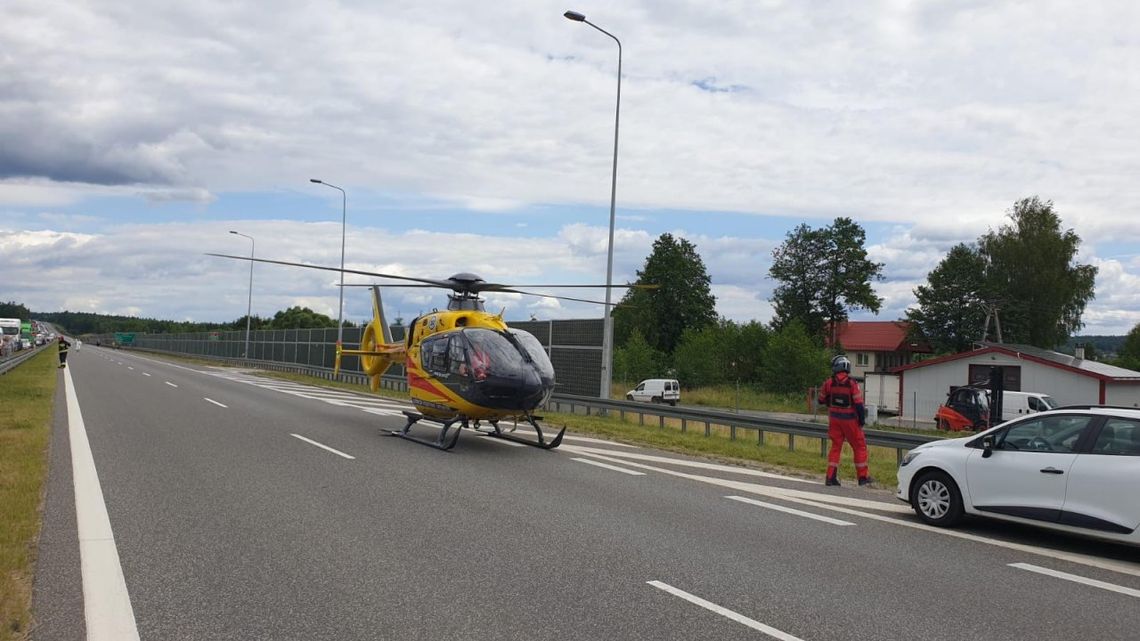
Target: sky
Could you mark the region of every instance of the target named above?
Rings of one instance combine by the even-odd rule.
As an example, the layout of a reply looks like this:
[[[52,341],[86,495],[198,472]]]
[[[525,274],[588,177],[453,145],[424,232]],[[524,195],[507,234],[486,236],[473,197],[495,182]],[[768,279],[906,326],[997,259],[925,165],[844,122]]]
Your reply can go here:
[[[855,312],[853,319],[897,320],[915,303],[913,291],[952,247],[1003,225],[1014,202],[1033,195],[1053,202],[1063,222],[1083,239],[1078,261],[1098,266],[1095,297],[1085,310],[1083,334],[1123,334],[1140,321],[1140,118],[1140,5],[1134,2],[920,1],[632,0],[556,3],[545,0],[453,1],[101,2],[8,0],[0,26],[0,300],[21,302],[34,311],[81,311],[224,323],[244,316],[250,291],[248,263],[207,256],[217,252],[337,267],[343,231],[346,268],[437,279],[462,271],[535,291],[545,284],[605,284],[619,47],[606,33],[562,16],[570,8],[622,41],[613,282],[632,282],[662,232],[693,241],[707,268],[720,315],[739,322],[771,320],[771,252],[798,225],[825,226],[838,216],[850,217],[866,229],[869,257],[884,264],[880,313]],[[261,317],[298,304],[337,317],[337,274],[259,264],[253,272],[252,311]],[[505,308],[507,319],[598,318],[600,305],[503,294],[488,296],[488,309]],[[406,319],[446,304],[443,294],[395,287],[384,292],[387,315]],[[371,316],[368,294],[351,288],[345,294],[345,318],[359,322]],[[605,289],[562,290],[563,294],[601,301]]]

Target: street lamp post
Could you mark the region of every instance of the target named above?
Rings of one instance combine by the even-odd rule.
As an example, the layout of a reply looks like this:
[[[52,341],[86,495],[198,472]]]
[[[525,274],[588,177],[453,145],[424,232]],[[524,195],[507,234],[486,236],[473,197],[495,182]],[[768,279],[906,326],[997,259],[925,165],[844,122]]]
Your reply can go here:
[[[620,40],[612,34],[587,20],[583,14],[573,11],[566,11],[563,16],[570,20],[584,23],[610,37],[617,43],[618,49],[617,96],[615,112],[614,148],[612,168],[610,213],[607,258],[606,290],[603,333],[603,356],[601,388],[601,398],[609,399],[611,395],[613,344],[613,332],[611,312],[613,256],[616,198],[616,182],[617,170],[622,58],[622,48]]]
[[[249,358],[249,349],[251,322],[252,289],[255,246],[255,241],[253,237],[236,231],[231,230],[229,233],[247,238],[251,241],[251,247],[249,285],[249,291],[247,305],[247,323],[243,358]]]
[[[343,309],[344,275],[345,238],[346,222],[346,194],[344,190],[337,186],[323,181],[319,179],[310,179],[310,182],[323,185],[340,191],[342,195],[342,243],[341,248],[339,300],[338,303],[338,321],[337,344],[338,355],[342,344],[343,332]]]

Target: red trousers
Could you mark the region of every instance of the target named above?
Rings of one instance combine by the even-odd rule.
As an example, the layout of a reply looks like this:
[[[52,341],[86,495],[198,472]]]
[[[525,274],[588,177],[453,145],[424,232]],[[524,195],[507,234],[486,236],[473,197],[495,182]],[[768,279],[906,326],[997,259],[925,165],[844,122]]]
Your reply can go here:
[[[867,478],[869,473],[867,463],[868,455],[864,433],[857,420],[853,419],[840,419],[832,417],[829,421],[829,427],[828,434],[831,441],[831,445],[828,457],[828,477],[837,475],[844,441],[849,441],[854,452],[854,460],[858,478]]]

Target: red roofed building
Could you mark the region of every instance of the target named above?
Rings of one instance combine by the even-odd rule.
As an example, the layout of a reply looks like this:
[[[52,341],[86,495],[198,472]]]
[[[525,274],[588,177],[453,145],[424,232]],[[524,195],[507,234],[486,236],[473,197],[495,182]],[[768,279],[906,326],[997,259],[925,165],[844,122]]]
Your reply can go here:
[[[846,321],[839,324],[834,338],[852,363],[852,375],[862,380],[867,372],[886,372],[893,368],[913,363],[914,354],[924,354],[932,351],[928,344],[908,340],[908,334],[911,324],[906,321]],[[827,346],[832,346],[834,342],[831,338],[833,333],[829,331]]]

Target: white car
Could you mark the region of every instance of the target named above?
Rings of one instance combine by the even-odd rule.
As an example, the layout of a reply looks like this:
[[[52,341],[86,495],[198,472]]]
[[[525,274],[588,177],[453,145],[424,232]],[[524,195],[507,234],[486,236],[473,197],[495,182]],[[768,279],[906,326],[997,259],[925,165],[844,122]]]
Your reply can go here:
[[[952,526],[966,514],[1006,520],[1140,546],[1140,447],[1140,409],[1082,405],[1041,412],[1005,423],[972,437],[931,442],[913,449],[903,458],[898,474],[898,499],[910,503],[921,520],[935,526]]]

